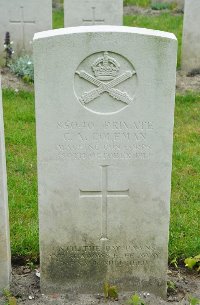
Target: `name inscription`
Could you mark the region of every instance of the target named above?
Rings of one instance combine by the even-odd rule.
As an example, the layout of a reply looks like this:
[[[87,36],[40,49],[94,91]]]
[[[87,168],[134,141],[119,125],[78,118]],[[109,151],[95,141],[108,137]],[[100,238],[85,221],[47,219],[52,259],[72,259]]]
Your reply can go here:
[[[120,159],[122,160],[131,159],[150,160],[152,153],[151,137],[154,131],[153,123],[149,121],[134,121],[130,122],[122,121],[104,121],[103,123],[99,124],[92,121],[84,121],[80,122],[76,121],[67,121],[65,122],[57,122],[57,129],[62,132],[61,136],[62,142],[58,144],[56,148],[59,154],[59,159],[64,160],[70,159],[75,160],[82,160],[86,159],[91,160]]]

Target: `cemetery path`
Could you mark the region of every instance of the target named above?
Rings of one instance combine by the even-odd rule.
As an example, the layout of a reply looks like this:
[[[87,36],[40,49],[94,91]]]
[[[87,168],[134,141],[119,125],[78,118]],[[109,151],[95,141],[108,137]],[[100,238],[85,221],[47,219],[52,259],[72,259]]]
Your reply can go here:
[[[28,266],[19,266],[13,268],[13,280],[11,290],[12,295],[16,298],[17,303],[10,303],[8,304],[27,305],[45,305],[49,304],[56,305],[121,305],[127,305],[127,301],[133,293],[125,293],[119,295],[119,300],[115,301],[104,300],[103,295],[81,295],[77,292],[73,295],[65,295],[61,296],[54,294],[48,297],[41,294],[39,286],[39,279],[36,275],[36,270],[31,271]],[[145,305],[179,305],[177,304],[185,305],[189,305],[188,300],[189,296],[200,298],[200,275],[192,271],[190,272],[184,269],[174,270],[170,269],[168,273],[168,281],[175,283],[175,292],[172,288],[166,301],[162,300],[151,294],[144,293],[140,293],[141,297]],[[0,298],[0,305],[4,305],[7,304],[5,299]]]

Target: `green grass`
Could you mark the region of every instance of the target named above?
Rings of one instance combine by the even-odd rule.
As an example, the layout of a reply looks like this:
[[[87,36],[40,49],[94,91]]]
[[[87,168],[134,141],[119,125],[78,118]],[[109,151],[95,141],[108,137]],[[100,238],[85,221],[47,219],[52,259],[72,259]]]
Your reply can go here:
[[[62,10],[57,10],[53,12],[53,27],[54,29],[63,28],[64,26],[64,11]]]
[[[34,106],[34,94],[22,92],[18,93],[8,90],[3,90],[4,114],[7,156],[8,180],[11,232],[12,256],[25,255],[36,257],[39,253],[38,244],[38,222],[36,174],[36,152],[35,129]],[[189,93],[184,96],[177,96],[176,101],[173,163],[172,192],[170,240],[169,250],[170,259],[186,257],[200,253],[200,239],[199,235],[200,229],[199,219],[200,211],[200,189],[199,185],[200,177],[200,121],[199,117],[200,109],[200,95]]]
[[[177,96],[176,103],[175,121],[174,144],[173,167],[172,192],[171,222],[170,239],[170,245],[169,249],[171,258],[179,257],[186,257],[191,255],[200,253],[200,223],[199,219],[200,211],[200,115],[200,95],[191,93],[184,96]]]
[[[151,4],[151,0],[124,0],[124,5],[134,5],[142,7],[149,7]]]
[[[10,212],[11,234],[11,243],[13,255],[29,255],[33,256],[38,254],[38,242],[37,199],[37,188],[36,165],[36,153],[35,130],[34,103],[33,93],[28,93],[22,92],[18,93],[8,90],[4,90],[3,98],[4,100],[4,113],[5,133],[7,156],[8,186]]]
[[[178,67],[180,66],[181,58],[181,53],[182,33],[183,17],[181,16],[174,16],[169,13],[162,13],[161,15],[157,16],[144,16],[140,15],[134,16],[124,16],[124,25],[128,26],[139,27],[147,28],[152,29],[170,32],[174,33],[178,40]]]

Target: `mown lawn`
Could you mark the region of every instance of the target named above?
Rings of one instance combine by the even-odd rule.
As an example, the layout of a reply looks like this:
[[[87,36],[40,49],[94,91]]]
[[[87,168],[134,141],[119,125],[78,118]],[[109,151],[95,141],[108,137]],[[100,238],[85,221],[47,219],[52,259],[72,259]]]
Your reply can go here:
[[[200,114],[200,94],[191,93],[184,96],[177,96],[176,101],[175,123],[174,140],[173,168],[172,183],[171,227],[170,234],[170,245],[169,249],[171,258],[182,257],[200,253]]]
[[[64,26],[64,12],[61,8],[60,10],[57,10],[53,12],[53,27],[54,29],[63,28]]]
[[[16,93],[14,91],[4,90],[3,95],[5,129],[7,156],[9,201],[10,209],[11,235],[12,252],[13,256],[21,255],[35,257],[39,256],[38,237],[37,181],[36,158],[35,124],[34,107],[34,97],[33,93],[22,92]],[[176,102],[174,144],[173,166],[172,189],[171,212],[170,242],[169,249],[170,259],[176,258],[181,258],[200,253],[200,225],[199,221],[200,209],[200,189],[199,185],[200,177],[200,120],[199,116],[200,110],[200,95],[191,93],[184,96],[176,96]]]
[[[33,256],[38,255],[38,220],[37,201],[36,150],[35,127],[34,104],[34,98],[33,93],[21,92],[19,94],[9,90],[4,90],[3,95],[5,132],[7,164],[8,188],[9,198],[10,216],[11,232],[12,254],[15,255],[29,255]]]

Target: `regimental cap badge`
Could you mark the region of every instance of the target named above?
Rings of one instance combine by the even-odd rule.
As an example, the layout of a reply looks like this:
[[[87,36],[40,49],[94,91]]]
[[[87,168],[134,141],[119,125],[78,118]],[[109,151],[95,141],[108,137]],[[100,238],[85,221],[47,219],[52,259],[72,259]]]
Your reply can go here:
[[[88,67],[88,69],[92,69],[94,76],[86,71],[81,69],[76,71],[76,75],[77,74],[81,80],[82,79],[95,86],[94,88],[89,91],[83,92],[81,96],[78,97],[81,104],[86,105],[90,103],[95,100],[103,94],[106,93],[115,100],[123,103],[127,105],[133,102],[133,97],[130,96],[126,91],[122,91],[122,89],[116,87],[136,75],[136,72],[131,64],[130,70],[125,70],[122,64],[121,72],[122,72],[119,76],[120,69],[120,65],[116,59],[110,56],[109,52],[103,50],[103,57],[102,55],[95,60],[93,64]]]
[[[120,69],[120,66],[118,62],[113,58],[109,56],[108,52],[104,52],[104,53],[103,57],[98,58],[93,64],[92,67],[92,69],[96,78],[103,81],[106,81],[114,79],[118,74]]]

